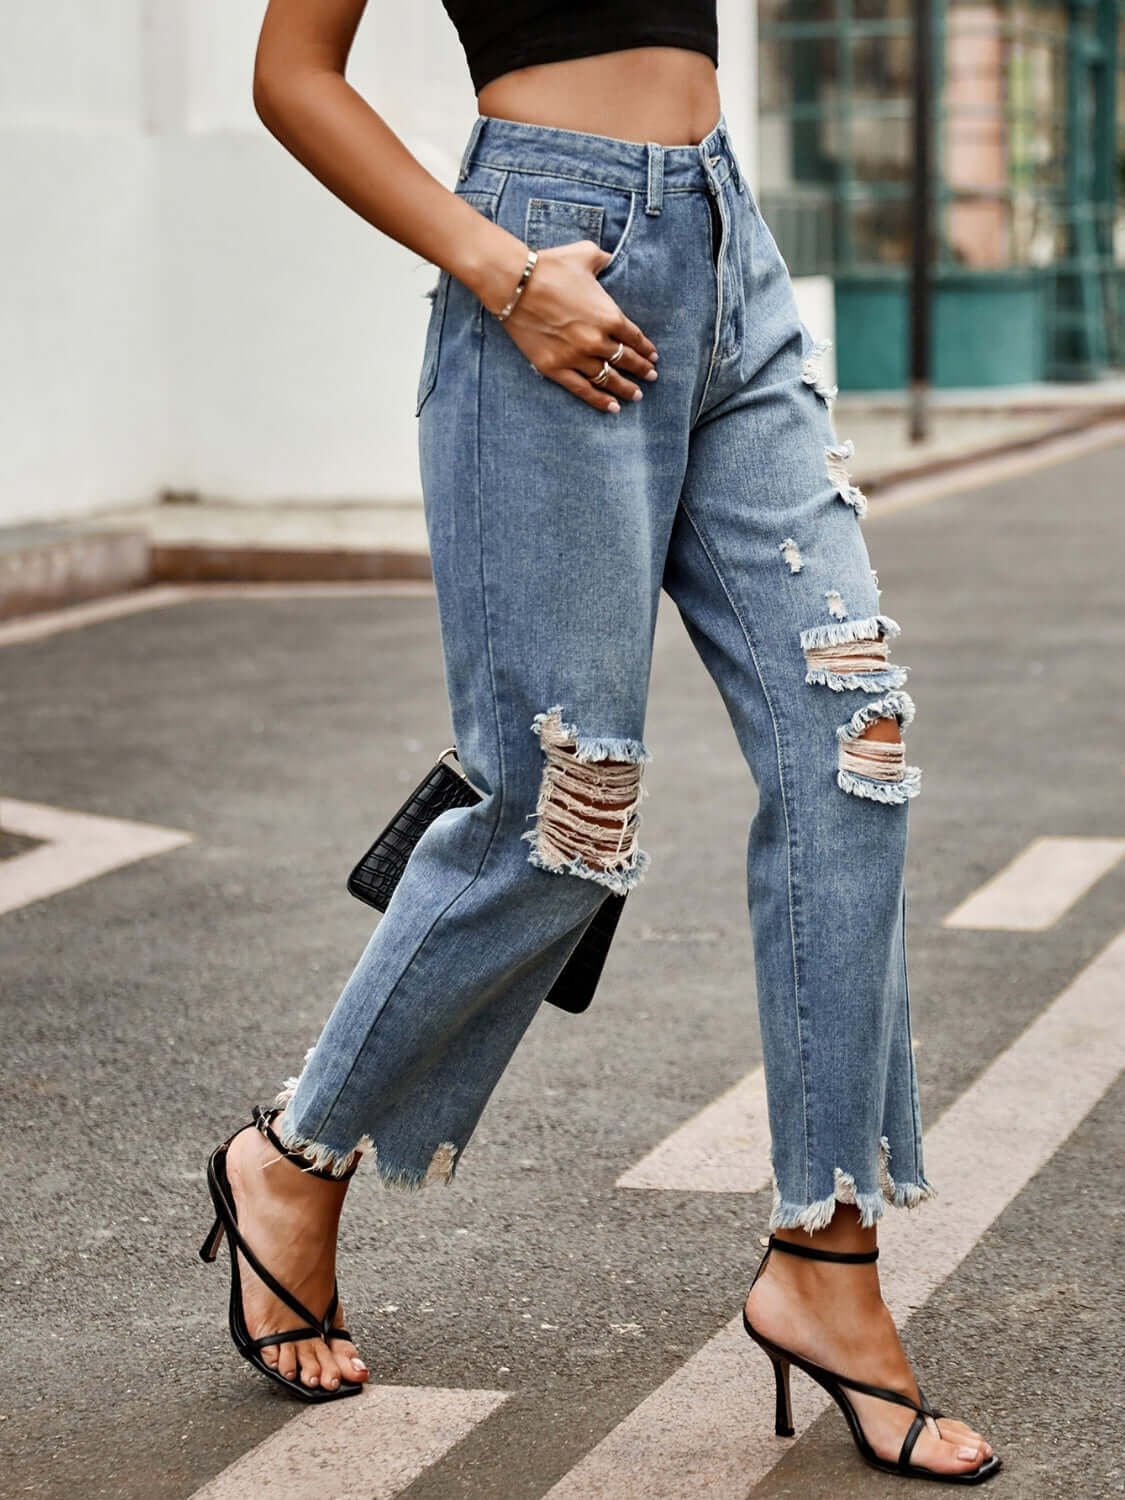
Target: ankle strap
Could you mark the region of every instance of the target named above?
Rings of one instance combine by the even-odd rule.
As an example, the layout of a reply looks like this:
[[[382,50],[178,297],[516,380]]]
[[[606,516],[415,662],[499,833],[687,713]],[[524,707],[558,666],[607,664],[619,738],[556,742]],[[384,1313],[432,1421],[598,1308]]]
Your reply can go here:
[[[772,1233],[769,1238],[769,1248],[794,1256],[820,1261],[845,1264],[870,1264],[878,1260],[879,1248],[866,1252],[840,1252],[821,1249],[777,1239]]]
[[[280,1115],[281,1110],[277,1108],[265,1109],[259,1105],[253,1105],[252,1110],[253,1123],[283,1157],[295,1164],[310,1175],[339,1182],[348,1180],[358,1168],[358,1159],[344,1173],[336,1174],[331,1171],[313,1166],[303,1154],[286,1147],[272,1127],[272,1121]]]

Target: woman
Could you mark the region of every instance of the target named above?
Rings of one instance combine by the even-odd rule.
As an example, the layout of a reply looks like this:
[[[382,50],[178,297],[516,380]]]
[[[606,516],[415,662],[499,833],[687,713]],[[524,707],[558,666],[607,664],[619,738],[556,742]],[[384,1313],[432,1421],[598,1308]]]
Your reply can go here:
[[[611,8],[566,0],[530,7],[445,0],[465,46],[480,108],[452,192],[432,178],[343,77],[365,0],[271,0],[258,47],[254,100],[265,125],[327,186],[377,228],[439,266],[418,393],[422,474],[446,674],[459,759],[484,800],[432,823],[298,1080],[213,1155],[210,1178],[219,1217],[202,1253],[212,1259],[225,1229],[232,1237],[234,1342],[259,1368],[309,1400],[355,1394],[367,1376],[335,1298],[335,1232],[349,1177],[364,1150],[387,1183],[449,1181],[487,1099],[535,1011],[607,893],[629,891],[648,863],[638,843],[647,687],[658,594],[667,589],[721,692],[760,796],[750,833],[748,875],[776,1184],[771,1243],[745,1305],[746,1327],[774,1364],[781,1430],[788,1429],[788,1370],[796,1361],[838,1397],[867,1460],[913,1476],[977,1483],[999,1467],[986,1440],[961,1422],[936,1418],[921,1397],[878,1289],[874,1225],[886,1202],[911,1206],[932,1193],[922,1170],[903,938],[907,803],[920,786],[900,735],[914,710],[888,646],[900,627],[882,613],[859,522],[865,506],[832,426],[821,354],[798,317],[788,274],[750,193],[719,108],[715,0],[618,0]]]

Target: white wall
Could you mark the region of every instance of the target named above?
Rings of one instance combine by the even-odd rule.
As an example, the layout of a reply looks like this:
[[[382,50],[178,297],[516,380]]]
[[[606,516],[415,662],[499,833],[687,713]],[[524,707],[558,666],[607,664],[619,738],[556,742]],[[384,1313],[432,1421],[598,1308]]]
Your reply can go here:
[[[0,278],[0,520],[45,517],[152,491],[160,480],[167,437],[165,369],[159,326],[159,250],[153,206],[153,162],[141,129],[143,78],[141,8],[137,0],[101,0],[95,10],[79,0],[43,0],[31,7],[9,1],[0,6],[6,42],[0,52],[0,207],[4,264]]]
[[[246,501],[399,498],[418,494],[413,398],[434,269],[336,203],[259,125],[251,104],[251,61],[265,0],[36,0],[35,6],[0,0],[5,39],[0,59],[0,190],[5,226],[0,300],[5,356],[0,363],[0,522],[51,518],[149,498],[164,486]],[[356,44],[349,76],[429,169],[450,186],[476,108],[463,57],[440,0],[372,0]],[[745,0],[720,0],[721,88],[737,151],[754,175],[754,12]]]
[[[185,128],[166,134],[161,153],[160,221],[172,318],[172,402],[177,432],[178,485],[240,500],[400,498],[418,493],[414,392],[434,269],[340,205],[262,129],[253,112],[250,94],[253,52],[262,9],[261,0],[183,0],[190,5]],[[431,170],[450,185],[476,107],[455,34],[438,0],[405,7],[376,2],[360,29],[348,75]]]

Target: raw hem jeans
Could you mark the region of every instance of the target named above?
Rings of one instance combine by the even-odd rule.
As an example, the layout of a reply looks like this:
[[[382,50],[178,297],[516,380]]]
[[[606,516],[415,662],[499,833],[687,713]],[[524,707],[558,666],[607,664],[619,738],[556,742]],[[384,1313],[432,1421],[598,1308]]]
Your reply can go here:
[[[639,844],[646,702],[658,597],[666,589],[720,691],[760,797],[748,838],[748,886],[775,1178],[774,1226],[822,1227],[839,1201],[854,1201],[869,1224],[888,1202],[911,1205],[932,1192],[923,1175],[904,948],[906,812],[921,782],[899,739],[864,734],[877,719],[912,720],[905,669],[889,659],[898,624],[883,614],[860,523],[867,502],[846,471],[851,445],[836,438],[822,354],[798,316],[789,274],[740,169],[723,118],[700,145],[668,148],[480,116],[465,147],[456,193],[536,249],[589,239],[612,253],[597,279],[660,350],[659,378],[616,415],[599,412],[537,372],[468,288],[443,270],[435,286],[418,392],[421,465],[447,686],[459,759],[484,800],[440,815],[418,843],[399,886],[300,1075],[283,1093],[282,1137],[334,1167],[370,1147],[383,1180],[410,1186],[449,1178],[512,1052],[602,899],[641,881],[649,858]]]

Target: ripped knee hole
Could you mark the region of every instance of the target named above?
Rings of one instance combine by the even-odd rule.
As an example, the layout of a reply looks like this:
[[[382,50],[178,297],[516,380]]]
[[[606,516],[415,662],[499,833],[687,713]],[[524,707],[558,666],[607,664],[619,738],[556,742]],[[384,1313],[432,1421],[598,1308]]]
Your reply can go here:
[[[599,739],[581,736],[575,726],[563,722],[561,708],[556,707],[536,716],[531,728],[539,736],[545,757],[539,795],[534,813],[535,827],[521,836],[530,843],[529,861],[554,873],[571,873],[623,891],[640,878],[649,858],[638,846],[639,806],[646,794],[642,784],[642,764],[652,757],[640,741],[625,739]]]

